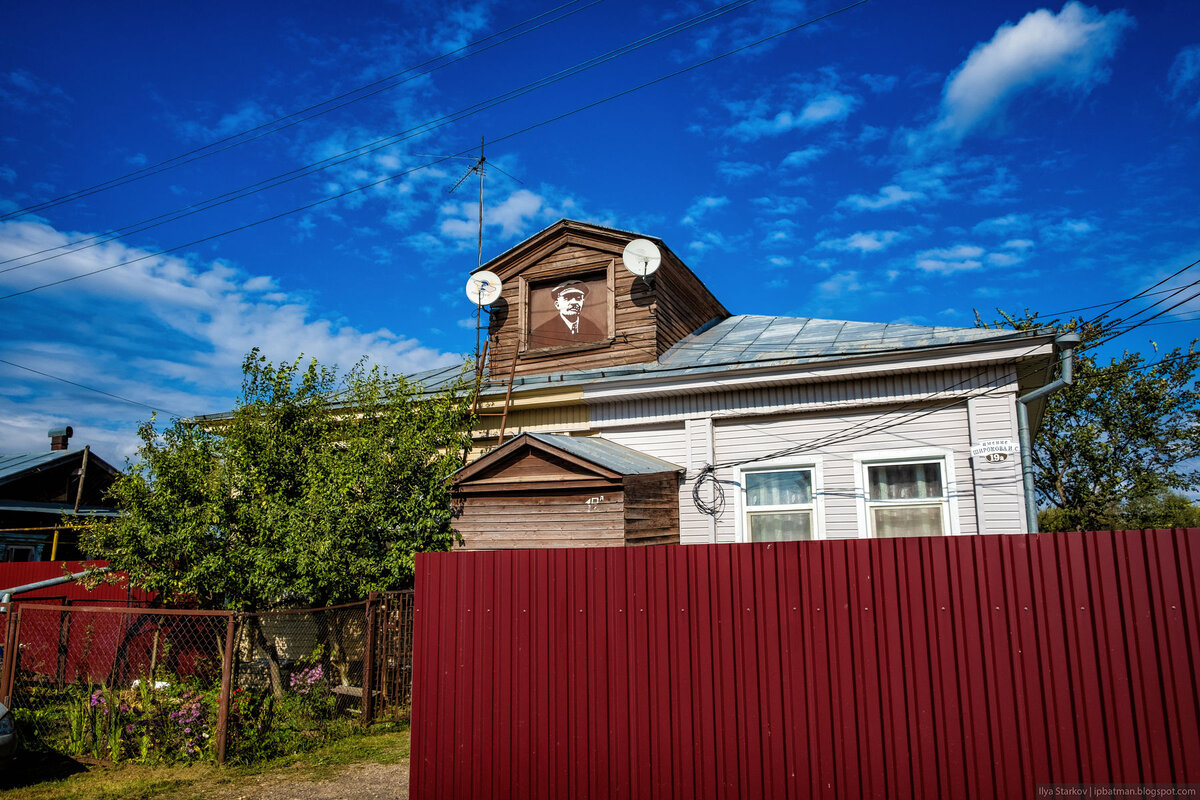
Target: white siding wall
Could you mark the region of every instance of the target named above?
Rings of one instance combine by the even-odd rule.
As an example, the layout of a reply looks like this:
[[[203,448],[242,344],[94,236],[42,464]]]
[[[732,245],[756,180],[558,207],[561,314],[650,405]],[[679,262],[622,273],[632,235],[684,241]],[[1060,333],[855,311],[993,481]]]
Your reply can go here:
[[[824,534],[826,538],[855,538],[865,534],[859,529],[858,506],[861,478],[856,475],[855,453],[867,451],[914,451],[932,448],[948,449],[954,453],[952,466],[956,480],[960,533],[976,533],[973,489],[971,483],[966,404],[962,403],[951,408],[936,410],[922,416],[873,412],[731,421],[716,426],[717,451],[720,462],[766,457],[780,450],[849,430],[873,430],[848,441],[801,451],[790,457],[772,460],[774,465],[801,464],[812,457],[820,457],[823,475],[822,483],[815,488],[822,496],[824,511]],[[718,535],[719,540],[734,540],[737,521],[734,499],[729,497],[728,509],[721,519]],[[723,480],[736,481],[739,476],[736,466],[719,472]],[[727,484],[728,495],[739,490]]]
[[[692,494],[695,477],[703,466],[711,462],[711,421],[705,418],[678,421],[672,425],[622,429],[607,429],[602,434],[605,438],[685,468],[687,472],[680,486],[679,497],[681,544],[710,543],[714,541],[715,526],[712,518],[699,512],[693,503]]]
[[[1025,532],[1027,528],[1024,517],[1024,501],[1019,454],[1013,454],[1007,461],[995,464],[981,460],[973,466],[978,507],[977,514],[981,533],[1019,532]],[[1018,441],[1015,395],[1008,394],[998,397],[991,396],[971,398],[969,408],[973,441],[992,439],[1009,439]]]
[[[819,385],[807,385],[595,404],[591,407],[591,427],[607,438],[687,468],[688,475],[680,490],[681,541],[685,544],[736,541],[738,488],[726,482],[726,509],[718,522],[696,510],[692,498],[693,479],[704,465],[760,457],[853,428],[862,436],[797,454],[796,463],[803,463],[805,455],[822,460],[823,533],[831,539],[861,536],[854,459],[856,452],[949,449],[957,488],[957,529],[965,535],[980,532],[980,518],[987,533],[1013,533],[1023,530],[1019,470],[1014,461],[998,470],[974,471],[969,452],[973,439],[1016,438],[1014,400],[1016,388],[1011,369],[988,370],[958,370]],[[723,468],[717,478],[730,482],[738,479],[737,468]],[[977,474],[983,506],[976,510]]]

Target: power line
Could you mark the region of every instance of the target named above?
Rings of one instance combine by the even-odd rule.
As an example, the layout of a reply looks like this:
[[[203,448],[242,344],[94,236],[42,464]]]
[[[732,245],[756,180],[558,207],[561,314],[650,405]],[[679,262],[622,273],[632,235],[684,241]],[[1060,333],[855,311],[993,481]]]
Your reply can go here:
[[[14,257],[0,263],[5,263],[81,244],[73,249],[0,270],[0,274],[40,263],[103,244],[133,233],[142,232],[281,185],[354,160],[399,143],[428,133],[571,77],[757,2],[757,0],[733,0],[724,5],[700,14],[597,56],[587,59],[572,66],[469,106],[416,125],[398,133],[372,141],[279,174],[181,208],[66,245]],[[466,150],[445,158],[458,158]]]
[[[466,53],[470,49],[576,4],[581,0],[570,1],[488,36],[439,55],[422,63],[269,121],[216,140],[181,154],[103,182],[1,215],[0,221],[53,207],[151,176],[239,146],[285,129],[378,94],[528,34],[594,6],[603,1],[596,0],[508,37]],[[385,85],[389,81],[411,73],[460,53],[465,54],[398,81]]]
[[[80,383],[36,369],[9,361],[1,358],[0,363],[36,374],[40,376],[61,382],[117,400],[134,405],[143,407],[153,411],[161,411],[171,416],[180,417],[181,415],[162,408],[150,405]]]
[[[161,249],[140,257],[0,296],[1,301],[69,282],[193,246],[316,207],[374,187],[453,158],[467,155],[472,149],[466,149],[423,164],[303,205],[182,244]],[[612,101],[765,43],[837,15],[864,4],[870,0],[857,1],[783,30],[651,80],[491,140],[495,144]],[[746,4],[756,0],[739,0],[722,9]]]

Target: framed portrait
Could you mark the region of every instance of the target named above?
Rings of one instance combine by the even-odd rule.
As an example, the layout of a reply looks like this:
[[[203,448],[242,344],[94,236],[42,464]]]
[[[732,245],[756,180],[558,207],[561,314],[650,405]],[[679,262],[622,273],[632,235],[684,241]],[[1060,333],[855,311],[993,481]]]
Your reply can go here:
[[[609,276],[604,272],[588,272],[529,283],[527,290],[526,350],[541,350],[602,344],[610,341],[611,302],[609,288]]]

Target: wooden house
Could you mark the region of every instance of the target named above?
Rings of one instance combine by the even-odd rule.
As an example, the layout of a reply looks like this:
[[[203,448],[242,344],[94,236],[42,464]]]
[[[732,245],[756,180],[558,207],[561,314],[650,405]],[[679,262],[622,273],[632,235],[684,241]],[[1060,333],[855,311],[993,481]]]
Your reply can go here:
[[[78,531],[62,519],[117,515],[104,496],[120,472],[86,448],[72,449],[68,447],[73,432],[70,426],[50,431],[51,449],[45,452],[0,455],[0,561],[13,562],[72,559],[82,558],[82,554],[78,547]]]
[[[680,543],[1007,533],[1025,531],[1025,504],[1019,467],[1017,398],[1051,380],[1058,363],[1053,331],[1021,332],[731,314],[664,242],[650,236],[563,219],[484,265],[504,281],[500,297],[491,307],[476,456],[522,433],[598,438],[684,469],[676,491]],[[481,474],[466,468],[455,497],[466,504],[466,546],[539,546],[573,540],[550,513],[537,525],[509,526],[497,518],[490,534],[482,530],[467,487]],[[636,238],[650,239],[661,252],[661,268],[647,281],[622,268],[621,250]],[[515,482],[489,484],[492,502],[530,490]],[[411,376],[433,390],[451,377],[450,371]],[[616,534],[598,542],[580,532],[577,544],[617,542]],[[1036,401],[1029,408],[1035,431],[1041,408]],[[503,449],[488,463],[497,468]]]
[[[677,495],[682,468],[599,437],[584,437],[524,432],[460,470],[455,479],[457,529],[467,549],[679,544],[678,506]]]

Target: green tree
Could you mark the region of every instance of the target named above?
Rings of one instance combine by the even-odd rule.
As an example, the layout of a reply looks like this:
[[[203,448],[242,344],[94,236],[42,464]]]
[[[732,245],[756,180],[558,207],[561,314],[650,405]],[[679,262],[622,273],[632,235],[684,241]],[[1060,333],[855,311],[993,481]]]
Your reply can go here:
[[[1103,364],[1090,349],[1117,332],[1118,323],[1103,320],[1088,323],[1074,318],[1063,323],[1058,320],[1048,324],[1079,330],[1083,340],[1075,355],[1074,383],[1049,396],[1032,452],[1040,527],[1047,531],[1163,527],[1162,521],[1193,521],[1195,506],[1181,494],[1200,489],[1200,471],[1196,470],[1200,449],[1200,356],[1195,340],[1189,348],[1160,353],[1155,344],[1150,355],[1127,351]],[[1016,318],[1001,311],[1003,320],[995,325],[1025,330],[1047,325],[1032,312]]]
[[[169,598],[189,597],[210,608],[261,609],[286,605],[320,605],[363,598],[367,592],[411,585],[415,552],[448,550],[454,542],[447,477],[462,464],[470,430],[470,396],[461,383],[433,395],[380,369],[357,366],[341,377],[314,362],[272,365],[255,350],[244,360],[242,394],[232,414],[204,425],[177,419],[160,432],[153,419],[141,427],[139,457],[110,491],[123,515],[93,527],[83,540],[87,552],[128,573],[133,583]]]

